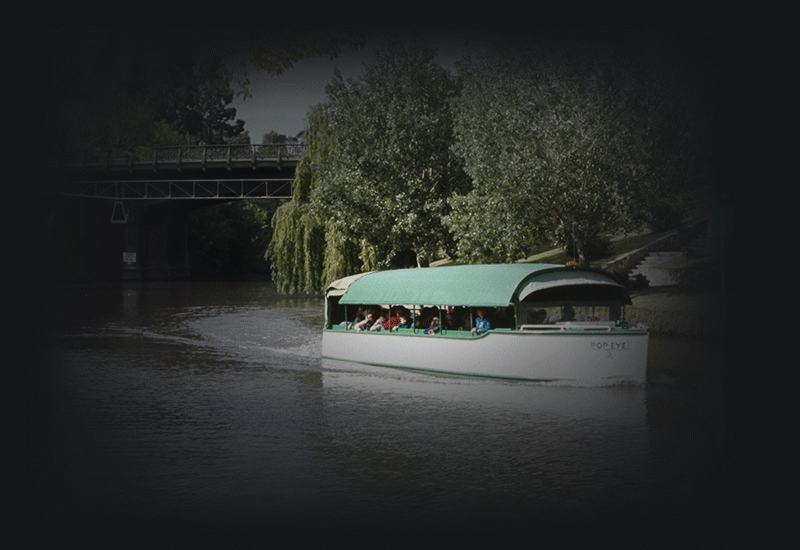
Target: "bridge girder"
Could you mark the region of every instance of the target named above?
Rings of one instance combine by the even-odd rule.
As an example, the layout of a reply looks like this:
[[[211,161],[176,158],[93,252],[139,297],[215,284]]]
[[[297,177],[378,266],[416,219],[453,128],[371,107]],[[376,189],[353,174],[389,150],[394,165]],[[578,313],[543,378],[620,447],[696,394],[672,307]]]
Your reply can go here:
[[[90,208],[110,208],[110,224],[123,228],[119,245],[122,250],[121,280],[160,280],[187,277],[189,272],[186,237],[187,212],[195,206],[236,200],[271,199],[291,199],[294,174],[300,155],[291,156],[281,149],[273,149],[278,155],[270,157],[262,146],[248,146],[241,148],[230,146],[191,146],[176,148],[149,148],[144,157],[135,155],[96,157],[84,156],[81,162],[61,162],[58,167],[57,194],[87,200],[86,204],[96,203]]]
[[[107,199],[117,201],[159,200],[170,199],[258,199],[262,198],[283,199],[292,197],[292,178],[253,178],[251,179],[195,179],[177,180],[173,179],[151,180],[108,180],[67,182],[62,185],[60,194],[77,197]]]

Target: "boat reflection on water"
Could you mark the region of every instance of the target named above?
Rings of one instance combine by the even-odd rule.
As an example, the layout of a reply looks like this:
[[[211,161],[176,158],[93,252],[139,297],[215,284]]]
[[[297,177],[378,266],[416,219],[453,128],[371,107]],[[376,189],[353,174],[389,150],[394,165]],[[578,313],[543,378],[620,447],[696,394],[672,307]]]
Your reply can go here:
[[[644,427],[646,415],[645,389],[641,386],[629,386],[575,387],[568,383],[551,382],[547,383],[474,378],[409,371],[388,367],[378,367],[322,358],[322,382],[326,390],[348,394],[352,397],[385,401],[395,398],[407,402],[409,398],[468,406],[477,410],[489,410],[513,412],[528,416],[534,415],[558,417],[570,421],[585,421],[614,426]]]
[[[387,514],[413,512],[423,517],[471,517],[494,522],[523,521],[518,514],[531,514],[539,520],[564,520],[563,511],[591,516],[617,503],[647,500],[653,485],[652,447],[646,423],[646,389],[640,386],[575,387],[529,382],[445,376],[322,359],[323,406],[327,432],[324,455],[356,473],[348,485],[352,492],[368,499],[363,508]]]

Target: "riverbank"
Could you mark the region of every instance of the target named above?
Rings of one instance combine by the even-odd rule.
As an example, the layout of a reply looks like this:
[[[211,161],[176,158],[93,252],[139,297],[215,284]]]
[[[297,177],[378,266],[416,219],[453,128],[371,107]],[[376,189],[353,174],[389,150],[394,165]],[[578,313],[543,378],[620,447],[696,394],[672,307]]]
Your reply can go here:
[[[639,323],[649,326],[650,333],[697,338],[705,338],[713,336],[718,322],[716,315],[720,311],[721,299],[719,294],[697,289],[677,287],[659,287],[631,292],[632,305],[625,308],[626,319],[632,324]]]

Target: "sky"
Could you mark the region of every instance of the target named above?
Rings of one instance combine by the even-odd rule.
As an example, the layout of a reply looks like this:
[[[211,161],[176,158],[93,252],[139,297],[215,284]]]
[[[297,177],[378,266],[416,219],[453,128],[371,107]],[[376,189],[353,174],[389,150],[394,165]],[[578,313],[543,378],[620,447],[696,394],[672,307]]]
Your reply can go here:
[[[363,61],[370,56],[365,51],[345,52],[338,59],[316,58],[301,60],[282,74],[274,76],[262,71],[250,71],[250,89],[252,96],[245,99],[237,97],[231,105],[237,109],[236,119],[245,120],[245,128],[249,133],[252,143],[260,143],[264,134],[273,131],[286,136],[295,136],[306,127],[306,115],[311,107],[325,101],[325,86],[331,81],[335,67],[339,69],[345,78],[356,77],[360,74]]]
[[[261,143],[263,134],[273,131],[290,137],[295,136],[306,128],[306,116],[310,108],[326,100],[325,87],[333,79],[334,69],[338,69],[346,80],[350,78],[357,79],[363,74],[364,66],[374,63],[374,52],[381,44],[375,41],[356,51],[345,50],[334,59],[312,58],[302,60],[280,75],[274,76],[262,71],[249,71],[251,97],[244,99],[237,97],[231,105],[237,109],[236,119],[244,120],[252,143]],[[462,52],[456,47],[449,44],[433,44],[438,50],[441,65],[450,70]]]
[[[388,34],[376,37],[376,32],[365,37],[364,47],[355,51],[346,48],[335,59],[311,58],[302,60],[280,75],[272,76],[263,71],[249,70],[251,98],[243,99],[237,96],[232,105],[237,111],[236,118],[244,121],[252,143],[261,143],[263,135],[272,131],[292,138],[306,128],[306,116],[310,108],[326,100],[325,87],[331,82],[335,67],[339,69],[345,79],[357,78],[363,74],[364,66],[374,63],[374,51],[382,46]],[[522,36],[544,44],[551,40],[608,41],[625,44],[627,40],[636,50],[645,43],[649,49],[671,52],[673,45],[682,43],[680,33],[666,34],[664,29],[649,33],[628,28],[584,27],[556,27],[530,28]],[[476,45],[486,39],[493,39],[491,33],[435,32],[430,29],[420,29],[402,36],[404,40],[422,39],[438,50],[441,66],[454,72],[455,62],[463,57],[468,44]],[[500,34],[507,38],[517,36],[506,32]],[[669,37],[659,46],[659,38]]]

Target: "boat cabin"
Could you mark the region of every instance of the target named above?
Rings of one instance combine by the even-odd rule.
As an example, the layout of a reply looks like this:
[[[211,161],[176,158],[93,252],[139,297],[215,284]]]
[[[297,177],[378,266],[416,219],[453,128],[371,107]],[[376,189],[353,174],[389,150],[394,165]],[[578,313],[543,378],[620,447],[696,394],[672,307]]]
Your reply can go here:
[[[491,330],[537,331],[570,328],[609,328],[620,325],[624,320],[624,306],[632,303],[624,285],[614,274],[595,268],[546,264],[496,264],[423,268],[363,273],[335,281],[328,288],[326,294],[326,330],[348,330],[360,308],[376,311],[389,310],[396,306],[404,306],[412,315],[410,331],[425,329],[432,315],[438,315],[442,334],[462,330],[469,332],[474,325],[478,309],[489,319]]]

